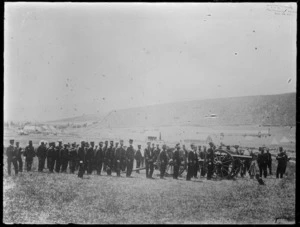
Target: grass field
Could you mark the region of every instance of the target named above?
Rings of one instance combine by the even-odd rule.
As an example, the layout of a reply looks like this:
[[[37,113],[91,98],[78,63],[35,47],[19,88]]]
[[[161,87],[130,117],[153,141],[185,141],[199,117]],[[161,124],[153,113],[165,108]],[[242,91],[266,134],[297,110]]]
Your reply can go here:
[[[208,181],[204,178],[194,179],[189,182],[182,178],[175,180],[168,178],[162,180],[158,178],[151,180],[145,178],[145,172],[141,170],[141,174],[133,173],[133,178],[120,177],[122,178],[93,175],[84,175],[84,179],[78,178],[76,174],[52,174],[36,172],[37,163],[35,159],[34,171],[30,173],[24,172],[18,176],[7,177],[6,166],[4,170],[3,223],[53,223],[132,224],[167,224],[176,223],[180,224],[209,223],[243,224],[274,223],[276,217],[289,223],[295,223],[295,164],[289,163],[287,176],[283,179],[267,178],[265,186],[259,185],[256,180],[252,180],[248,176],[244,178],[237,178],[237,180]]]

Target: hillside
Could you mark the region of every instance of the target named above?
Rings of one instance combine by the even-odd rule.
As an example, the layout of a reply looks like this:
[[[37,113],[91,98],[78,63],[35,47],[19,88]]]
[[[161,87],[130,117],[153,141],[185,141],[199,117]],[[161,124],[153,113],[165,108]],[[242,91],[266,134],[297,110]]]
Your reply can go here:
[[[107,128],[128,127],[160,126],[175,125],[197,125],[201,126],[224,125],[261,125],[284,126],[290,125],[294,126],[296,122],[296,93],[289,93],[287,94],[259,96],[241,97],[216,99],[193,101],[156,105],[129,109],[117,110],[113,112],[103,119],[101,123],[97,123],[99,127]],[[214,113],[216,118],[207,117]]]
[[[80,116],[73,117],[61,119],[56,120],[52,121],[48,121],[47,123],[55,124],[56,123],[74,123],[91,122],[99,122],[108,114],[106,113],[102,113],[98,114],[84,114]]]

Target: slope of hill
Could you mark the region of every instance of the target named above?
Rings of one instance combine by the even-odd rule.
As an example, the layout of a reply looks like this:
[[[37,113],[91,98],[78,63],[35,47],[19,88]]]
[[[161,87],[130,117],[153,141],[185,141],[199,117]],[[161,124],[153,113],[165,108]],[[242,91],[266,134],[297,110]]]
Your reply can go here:
[[[156,126],[179,125],[197,125],[201,126],[224,125],[251,125],[294,126],[296,122],[296,93],[287,93],[287,94],[256,96],[242,97],[226,98],[185,102],[165,104],[118,110],[112,112],[96,125],[102,128],[135,127]],[[217,117],[211,117],[213,113]]]
[[[98,114],[85,114],[80,116],[68,118],[60,119],[53,121],[49,121],[46,123],[52,123],[50,124],[59,123],[74,123],[91,122],[99,122],[108,114],[106,113],[102,113]]]

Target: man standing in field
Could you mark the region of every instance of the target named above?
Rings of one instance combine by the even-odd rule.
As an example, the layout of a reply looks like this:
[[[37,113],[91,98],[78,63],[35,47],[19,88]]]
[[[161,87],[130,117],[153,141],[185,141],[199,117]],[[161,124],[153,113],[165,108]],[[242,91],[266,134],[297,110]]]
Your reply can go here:
[[[166,167],[168,162],[168,159],[166,149],[166,145],[164,144],[162,148],[162,150],[159,156],[160,162],[160,178],[163,179],[165,174]]]
[[[99,142],[99,147],[96,152],[96,158],[95,156],[96,161],[96,165],[97,175],[101,175],[102,165],[102,164],[104,161],[104,155],[103,146],[103,142]]]
[[[141,160],[142,160],[141,145],[138,145],[138,149],[135,154],[136,166],[137,169],[140,168]],[[136,173],[140,173],[139,170],[136,170]]]
[[[174,152],[173,158],[174,168],[173,179],[178,179],[179,174],[179,170],[181,162],[180,155],[180,146],[181,145],[177,144],[176,149]]]
[[[108,146],[108,141],[105,141],[104,147],[103,150],[104,159],[103,162],[103,171],[106,171],[107,162],[106,161],[107,152]]]
[[[123,144],[123,140],[120,140],[120,147],[116,148],[115,155],[115,167],[118,178],[119,177],[121,176],[121,170],[122,158],[121,154],[122,155]]]
[[[23,152],[22,148],[19,147],[19,142],[16,142],[17,157],[18,171],[21,172],[23,171],[23,163],[22,156]]]
[[[8,173],[9,177],[11,174],[11,164],[12,162],[14,167],[15,173],[15,175],[18,175],[18,171],[17,158],[17,150],[14,146],[14,141],[12,138],[10,141],[10,144],[6,150],[7,159]]]
[[[193,166],[194,164],[193,173],[193,177],[197,179],[198,178],[197,175],[199,168],[199,163],[198,158],[197,147],[194,145],[192,149],[193,149],[194,155],[194,161]]]
[[[39,172],[43,172],[44,164],[45,166],[45,161],[47,154],[47,148],[46,148],[43,140],[40,145],[37,149],[38,165],[38,170]]]
[[[159,144],[157,144],[156,147],[155,151],[154,149],[155,157],[155,161],[157,161],[160,153],[161,151],[160,147],[159,149]],[[158,165],[156,165],[156,170],[158,167]]]
[[[113,145],[113,141],[110,141],[110,147],[107,149],[105,158],[106,160],[106,171],[108,176],[111,176],[112,171],[112,167],[114,166],[112,166],[114,158],[113,155],[114,150],[112,149],[114,148]]]
[[[194,150],[194,146],[195,145],[191,144],[191,149],[188,153],[188,167],[186,179],[188,181],[190,181],[192,176],[194,176],[194,171],[195,159]]]
[[[199,163],[199,167],[200,177],[204,177],[205,175],[205,168],[204,164],[206,157],[206,152],[203,152],[205,151],[201,149],[201,146],[199,146],[199,152],[200,150],[199,155],[199,159],[200,157]]]
[[[94,142],[92,141],[91,140],[90,145],[87,150],[86,157],[87,169],[87,173],[88,175],[92,174],[92,170],[94,157]]]
[[[60,172],[61,166],[61,158],[60,153],[61,155],[61,149],[63,149],[62,142],[62,140],[59,140],[58,143],[59,143],[58,146],[56,146],[54,150],[55,150],[55,170],[58,174]]]
[[[133,146],[132,147],[133,140],[131,139],[130,138],[129,143],[130,144],[126,151],[127,167],[126,165],[127,170],[126,177],[131,177],[132,170],[133,168],[134,156],[135,152]]]
[[[267,176],[267,167],[268,157],[265,152],[264,154],[264,149],[265,148],[261,147],[259,149],[261,153],[259,155],[257,161],[259,166],[260,172],[260,178],[262,178],[262,174],[263,174],[265,179]]]
[[[280,178],[283,178],[283,175],[286,167],[287,157],[285,153],[284,152],[282,147],[279,147],[279,152],[280,152],[276,157],[276,159],[278,162],[276,174],[276,178],[279,178],[280,175]]]
[[[51,174],[52,173],[53,173],[55,161],[56,161],[55,143],[56,142],[52,142],[50,143],[49,144],[49,148],[47,150],[47,154],[48,168]]]
[[[85,170],[85,143],[83,140],[81,143],[81,147],[78,148],[78,153],[79,167],[78,176],[79,178],[83,178],[83,177]]]
[[[150,146],[151,143],[149,142],[147,142],[147,148],[145,148],[144,153],[146,169],[146,178],[153,178],[152,176],[154,169],[154,152],[152,152],[152,148]]]
[[[30,139],[29,144],[30,145],[26,146],[25,151],[23,155],[26,157],[25,162],[26,160],[27,170],[27,171],[31,171],[33,160],[36,155],[35,154],[34,148],[32,144],[32,142]]]
[[[70,149],[70,156],[69,165],[70,171],[73,175],[75,171],[75,169],[77,158],[76,143],[77,142],[74,142],[73,144],[72,142],[72,147]]]
[[[68,165],[69,159],[69,152],[68,145],[66,142],[64,145],[64,149],[63,147],[60,151],[61,162],[62,166],[61,171],[62,173],[66,173]]]
[[[272,157],[269,151],[269,148],[266,148],[267,163],[267,167],[269,170],[269,174],[272,175]]]
[[[207,180],[211,180],[213,174],[214,164],[214,145],[211,141],[209,144],[210,148],[208,148],[207,153],[207,168],[208,172],[207,173]]]

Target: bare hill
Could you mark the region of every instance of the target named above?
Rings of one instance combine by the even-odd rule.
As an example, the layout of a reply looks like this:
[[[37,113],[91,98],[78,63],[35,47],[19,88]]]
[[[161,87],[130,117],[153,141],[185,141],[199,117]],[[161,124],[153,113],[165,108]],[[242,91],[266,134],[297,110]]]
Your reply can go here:
[[[201,126],[220,125],[260,125],[283,126],[294,126],[296,122],[296,93],[287,93],[287,94],[241,97],[215,99],[183,102],[177,103],[164,104],[119,110],[114,111],[107,115],[97,126],[102,128],[135,127],[157,126],[180,125],[197,125]]]

